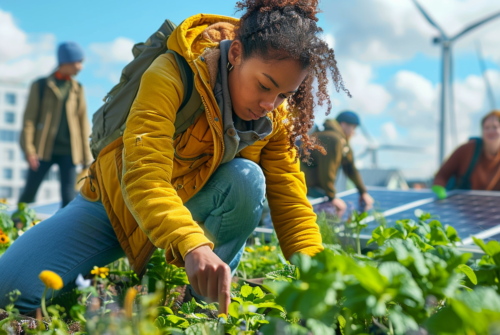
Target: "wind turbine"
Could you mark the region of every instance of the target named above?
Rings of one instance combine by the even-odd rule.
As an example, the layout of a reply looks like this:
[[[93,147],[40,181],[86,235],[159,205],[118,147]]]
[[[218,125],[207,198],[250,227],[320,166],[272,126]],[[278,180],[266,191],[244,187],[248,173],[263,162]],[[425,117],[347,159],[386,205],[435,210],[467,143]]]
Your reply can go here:
[[[373,138],[364,126],[360,126],[362,132],[364,136],[369,143],[364,151],[355,158],[361,159],[368,155],[371,155],[372,169],[378,168],[378,150],[384,150],[397,151],[411,153],[422,153],[426,150],[424,148],[409,146],[400,145],[382,144],[378,144]]]
[[[422,7],[417,0],[412,0],[416,6],[429,23],[437,29],[440,35],[440,36],[433,39],[433,44],[440,44],[442,48],[442,62],[441,91],[439,137],[439,164],[441,164],[444,158],[445,148],[445,131],[446,121],[445,117],[446,113],[448,99],[452,100],[449,107],[451,118],[455,121],[453,94],[453,71],[452,46],[458,39],[474,29],[500,16],[500,12],[487,17],[468,26],[458,33],[451,37],[447,35],[444,31],[431,17]],[[456,123],[455,126],[454,124],[456,134]]]

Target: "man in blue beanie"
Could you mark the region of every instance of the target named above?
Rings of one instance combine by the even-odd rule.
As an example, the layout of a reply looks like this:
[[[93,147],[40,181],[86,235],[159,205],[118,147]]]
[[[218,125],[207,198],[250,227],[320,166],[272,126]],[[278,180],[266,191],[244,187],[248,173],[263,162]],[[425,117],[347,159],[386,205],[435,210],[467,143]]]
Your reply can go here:
[[[349,141],[355,133],[356,127],[360,125],[360,120],[357,114],[351,111],[343,111],[334,119],[327,119],[324,124],[324,130],[313,133],[326,150],[328,154],[322,155],[318,150],[311,152],[312,164],[301,163],[301,169],[304,173],[308,190],[308,195],[313,197],[328,196],[335,208],[339,217],[342,217],[347,207],[343,200],[335,197],[336,193],[334,186],[338,169],[341,166],[346,176],[352,181],[359,191],[360,197],[360,202],[366,211],[373,206],[373,199],[367,192],[359,173],[355,166],[353,152],[349,145]]]
[[[76,42],[64,42],[59,45],[57,54],[58,58],[58,66],[55,72],[47,77],[36,80],[32,85],[25,111],[21,139],[21,146],[28,162],[30,167],[25,188],[18,202],[34,202],[37,191],[45,176],[53,164],[57,164],[59,168],[61,187],[61,194],[63,207],[69,203],[75,196],[76,165],[81,165],[85,167],[90,165],[92,158],[89,146],[90,127],[87,116],[86,104],[82,85],[73,79],[83,68],[82,64],[84,57],[83,49]]]

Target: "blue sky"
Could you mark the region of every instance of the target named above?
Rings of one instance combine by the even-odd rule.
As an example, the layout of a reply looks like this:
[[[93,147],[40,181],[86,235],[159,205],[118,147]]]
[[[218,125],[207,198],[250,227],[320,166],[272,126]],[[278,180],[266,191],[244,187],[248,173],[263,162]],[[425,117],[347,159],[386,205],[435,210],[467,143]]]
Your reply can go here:
[[[341,71],[347,86],[353,94],[353,99],[347,99],[341,94],[333,93],[334,106],[333,115],[343,109],[353,109],[361,115],[364,124],[378,143],[422,145],[427,151],[426,155],[380,152],[381,167],[402,169],[409,177],[429,177],[437,167],[436,149],[440,78],[440,58],[439,47],[431,44],[436,32],[422,17],[410,0],[328,0],[321,3],[322,11],[320,22],[325,32],[325,38],[335,50]],[[54,67],[56,45],[62,41],[73,40],[81,44],[86,52],[85,70],[77,77],[86,88],[89,117],[98,109],[105,94],[118,80],[121,68],[130,60],[130,48],[133,43],[145,41],[167,18],[178,24],[187,17],[201,12],[234,16],[235,12],[235,0],[204,1],[100,1],[90,0],[74,4],[67,1],[23,1],[3,0],[0,6],[0,41],[0,79],[28,82],[36,77],[49,73]],[[500,19],[464,37],[454,48],[457,122],[459,138],[455,143],[448,137],[447,153],[470,136],[479,134],[478,121],[488,110],[484,85],[474,46],[474,41],[481,41],[490,79],[500,104],[500,35],[495,33],[500,27]],[[476,20],[500,10],[500,3],[496,0],[420,0],[422,4],[447,32],[454,33]],[[359,134],[353,141],[355,153],[363,151],[368,142]],[[322,123],[324,116],[318,111],[318,123]],[[360,167],[367,166],[367,162],[359,161]],[[2,43],[2,36],[12,37]]]

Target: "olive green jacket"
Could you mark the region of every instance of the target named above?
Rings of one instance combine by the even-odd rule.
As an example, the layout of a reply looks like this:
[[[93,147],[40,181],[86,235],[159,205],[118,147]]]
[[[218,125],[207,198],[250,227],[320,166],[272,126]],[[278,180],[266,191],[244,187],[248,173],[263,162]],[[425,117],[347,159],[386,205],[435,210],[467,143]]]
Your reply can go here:
[[[43,98],[40,100],[40,81],[36,81],[32,84],[24,115],[23,126],[20,140],[22,149],[26,156],[34,154],[37,154],[40,160],[47,161],[51,160],[54,143],[59,127],[63,105],[62,97],[59,90],[56,85],[54,74],[46,78],[46,86],[43,90]],[[70,134],[72,158],[75,165],[82,164],[88,167],[93,159],[90,151],[89,144],[90,127],[87,116],[87,111],[83,88],[77,81],[72,79],[72,83],[66,103],[66,113]]]
[[[301,162],[301,170],[305,173],[307,188],[320,187],[331,199],[335,198],[335,184],[338,168],[342,166],[344,173],[355,185],[361,194],[367,191],[358,172],[354,164],[354,159],[352,150],[341,127],[336,120],[327,119],[324,124],[324,131],[318,131],[314,133],[327,152],[324,156],[318,150],[313,151],[311,155],[312,161],[310,165],[306,163]]]

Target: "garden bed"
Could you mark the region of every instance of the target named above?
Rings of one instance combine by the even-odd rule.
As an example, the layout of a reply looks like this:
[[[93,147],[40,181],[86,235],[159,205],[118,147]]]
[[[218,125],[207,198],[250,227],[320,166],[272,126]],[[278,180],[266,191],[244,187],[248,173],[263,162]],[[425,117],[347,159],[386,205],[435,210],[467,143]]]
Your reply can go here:
[[[140,280],[129,268],[126,260],[122,259],[106,268],[96,268],[89,281],[70,292],[55,298],[47,309],[48,318],[21,317],[11,305],[0,311],[0,334],[93,334],[341,334],[500,334],[500,244],[495,240],[486,244],[479,239],[474,242],[485,252],[481,259],[472,259],[471,254],[459,250],[460,240],[455,230],[449,226],[444,227],[428,214],[418,213],[419,217],[398,221],[395,227],[386,227],[383,223],[373,231],[369,246],[377,246],[374,250],[364,249],[356,238],[365,227],[364,220],[367,215],[355,213],[343,229],[352,233],[349,241],[338,239],[338,226],[321,214],[318,220],[325,247],[324,251],[312,258],[304,255],[295,255],[289,263],[284,260],[275,236],[268,243],[261,238],[254,238],[245,249],[232,289],[232,299],[228,315],[217,315],[218,305],[194,300],[184,288],[188,281],[184,270],[166,263],[163,252],[157,251],[150,261],[146,275]],[[0,228],[7,241],[0,250],[0,254],[35,220],[35,214],[26,210],[22,217],[24,228],[15,227],[7,216],[1,216]]]

